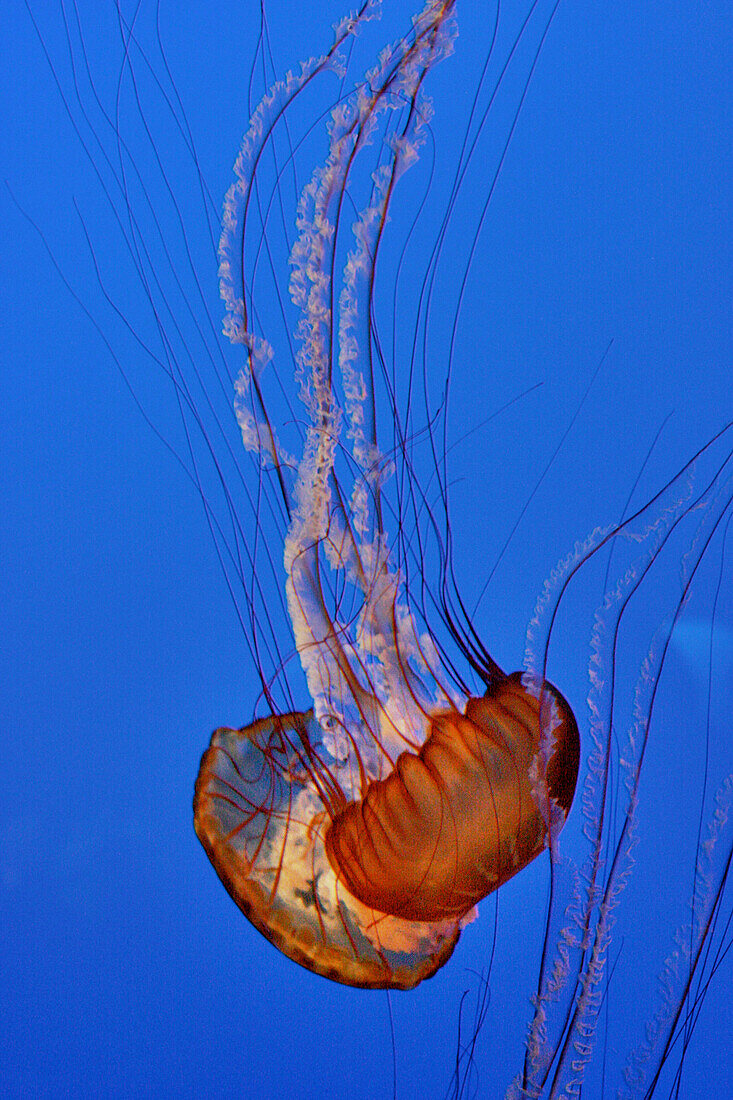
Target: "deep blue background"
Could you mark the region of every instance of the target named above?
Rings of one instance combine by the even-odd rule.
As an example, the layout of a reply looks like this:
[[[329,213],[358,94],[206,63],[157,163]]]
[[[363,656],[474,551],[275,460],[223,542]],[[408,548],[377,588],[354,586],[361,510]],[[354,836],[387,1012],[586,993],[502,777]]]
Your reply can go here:
[[[64,287],[38,237],[5,193],[2,198],[2,570],[0,878],[0,1091],[7,1096],[199,1096],[372,1098],[391,1095],[393,1063],[386,995],[336,987],[292,965],[250,927],[222,889],[191,829],[191,795],[199,757],[214,726],[247,722],[253,705],[251,672],[196,495],[140,416],[98,334]],[[457,357],[456,416],[471,424],[538,380],[544,386],[461,448],[454,515],[471,515],[470,532],[458,537],[458,569],[474,592],[574,412],[610,338],[615,344],[565,445],[504,557],[476,624],[501,664],[520,666],[526,623],[543,580],[576,540],[617,516],[658,426],[674,412],[643,483],[649,493],[731,416],[730,277],[730,29],[727,3],[641,2],[631,5],[565,0],[551,28],[494,196],[464,309]],[[6,3],[0,137],[3,177],[47,240],[65,275],[133,373],[157,424],[175,423],[173,403],[103,306],[73,204],[76,199],[129,318],[135,318],[140,292],[116,254],[120,247],[97,181],[76,140],[25,7]],[[705,610],[693,611],[660,739],[659,825],[644,829],[623,958],[634,959],[615,992],[621,1033],[608,1049],[610,1086],[654,1005],[654,980],[684,914],[695,837],[666,842],[676,803],[699,790],[679,762],[677,712],[705,708]],[[223,196],[247,115],[245,95],[259,13],[255,2],[163,3],[162,23],[169,59],[212,194]],[[482,918],[466,931],[450,965],[415,993],[393,996],[399,1097],[441,1097],[450,1077],[460,996],[487,960],[491,905],[484,902]],[[481,1096],[500,1096],[519,1065],[545,889],[541,867],[510,883],[499,899],[500,948],[492,980],[492,1010],[478,1046]],[[457,51],[430,78],[438,168],[449,169],[486,43],[485,4],[462,3]],[[709,992],[691,1050],[682,1096],[733,1095],[731,959]],[[327,45],[340,2],[301,6],[273,0],[267,14],[279,71]],[[118,60],[112,5],[98,1],[81,8],[86,41],[104,93],[113,96]],[[568,626],[571,652],[554,674],[583,723],[590,597],[585,620]],[[718,743],[726,740],[723,686],[733,675],[730,570],[716,664]],[[52,0],[33,4],[49,52],[69,87],[59,12]],[[406,27],[411,5],[399,2],[367,41],[375,46]],[[200,274],[217,311],[214,263]],[[511,116],[498,110],[494,125],[499,148]],[[476,164],[471,187],[482,196],[484,164]],[[506,26],[515,27],[521,6],[507,5]],[[718,756],[714,782],[731,766]]]

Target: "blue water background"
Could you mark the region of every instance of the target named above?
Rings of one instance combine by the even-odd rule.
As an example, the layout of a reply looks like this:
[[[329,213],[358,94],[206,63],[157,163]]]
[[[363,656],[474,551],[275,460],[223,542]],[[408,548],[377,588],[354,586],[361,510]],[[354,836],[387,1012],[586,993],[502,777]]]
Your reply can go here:
[[[371,1100],[392,1095],[393,1057],[386,995],[335,986],[293,965],[250,927],[223,890],[192,830],[191,798],[198,762],[213,727],[246,723],[253,707],[251,671],[198,498],[140,415],[99,334],[64,286],[41,241],[5,192],[2,196],[2,328],[0,460],[3,469],[0,694],[0,831],[0,1092],[7,1097],[219,1097]],[[672,413],[635,498],[647,497],[731,416],[730,269],[730,28],[727,4],[642,1],[633,5],[562,2],[545,43],[492,200],[461,316],[454,415],[466,431],[534,382],[543,386],[466,441],[455,467],[456,566],[472,597],[573,416],[610,339],[615,341],[569,436],[510,543],[477,615],[477,628],[500,664],[521,666],[525,629],[544,579],[579,538],[618,516],[658,427]],[[156,425],[181,440],[174,401],[102,300],[75,202],[126,317],[136,323],[140,300],[100,187],[74,134],[24,4],[9,0],[4,16],[0,143],[3,178],[46,238],[64,273],[127,367]],[[223,197],[247,117],[246,90],[258,21],[255,2],[163,3],[161,16],[168,57],[212,194]],[[642,827],[640,864],[628,920],[615,945],[642,961],[613,990],[617,1030],[607,1052],[608,1097],[655,1001],[655,979],[685,911],[695,843],[693,812],[678,835]],[[547,883],[544,869],[532,868],[500,892],[491,1010],[477,1047],[478,1096],[499,1097],[520,1065]],[[450,1082],[461,996],[488,962],[495,909],[487,901],[448,965],[414,993],[392,995],[398,1097],[440,1098]],[[699,796],[699,751],[682,767],[677,715],[687,714],[702,737],[709,661],[709,607],[719,557],[701,581],[704,598],[677,637],[649,799],[668,811]],[[429,77],[435,109],[436,206],[457,149],[456,116],[465,117],[486,45],[489,5],[462,3],[457,51]],[[682,1097],[733,1096],[733,966],[729,956],[708,993],[690,1049]],[[327,46],[342,4],[297,5],[274,0],[267,9],[278,71]],[[585,618],[567,622],[552,674],[584,724],[589,621],[600,593],[587,591]],[[114,100],[118,55],[113,4],[81,4],[86,43],[105,96]],[[718,741],[723,741],[733,667],[730,569],[720,612],[715,688]],[[496,138],[472,170],[472,188],[481,196],[509,129],[524,66],[493,123]],[[33,4],[47,49],[70,88],[63,30],[55,3]],[[411,6],[396,2],[367,40],[375,47],[407,27]],[[473,226],[469,212],[452,226],[457,266]],[[204,248],[206,293],[217,310],[215,271]],[[173,177],[180,154],[172,144],[160,150]],[[200,211],[193,194],[181,214],[193,228]],[[508,3],[503,14],[509,36],[522,8]],[[664,576],[673,592],[679,563],[670,558]]]

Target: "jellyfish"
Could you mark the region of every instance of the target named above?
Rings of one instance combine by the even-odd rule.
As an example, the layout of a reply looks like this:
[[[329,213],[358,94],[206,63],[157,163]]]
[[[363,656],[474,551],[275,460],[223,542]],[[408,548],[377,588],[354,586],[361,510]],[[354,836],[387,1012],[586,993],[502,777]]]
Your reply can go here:
[[[522,1050],[497,1073],[508,1097],[574,1095],[610,1080],[609,1060],[623,1096],[649,1096],[670,1065],[683,1066],[699,1012],[728,950],[730,761],[715,704],[730,566],[731,432],[726,426],[669,476],[631,492],[623,509],[578,539],[552,570],[528,618],[522,671],[505,672],[477,625],[484,580],[469,599],[457,570],[457,544],[476,531],[468,568],[488,579],[477,517],[460,511],[452,462],[495,403],[491,376],[451,431],[459,357],[458,320],[464,304],[464,262],[475,272],[474,252],[497,175],[484,174],[482,142],[513,64],[524,73],[496,154],[501,168],[558,6],[533,4],[506,45],[498,16],[486,29],[487,66],[496,61],[495,84],[484,74],[478,89],[449,89],[470,119],[457,145],[457,168],[432,206],[434,161],[431,95],[441,73],[460,60],[461,41],[454,3],[427,2],[401,37],[380,37],[379,4],[368,1],[337,25],[325,50],[285,75],[270,71],[264,19],[253,72],[265,72],[265,94],[226,107],[246,128],[215,251],[229,347],[220,346],[195,267],[192,288],[182,291],[181,272],[190,260],[188,228],[177,256],[148,200],[153,190],[119,130],[121,113],[106,115],[115,140],[111,159],[125,242],[151,308],[155,338],[140,341],[172,386],[185,427],[175,451],[198,494],[240,620],[252,667],[240,726],[218,728],[201,762],[195,793],[195,829],[222,882],[252,924],[291,960],[345,986],[410,989],[414,999],[439,982],[462,931],[481,942],[486,971],[479,976],[476,1018],[441,1020],[441,1029],[459,1030],[451,1095],[464,1095],[497,979],[491,932],[513,937],[514,928],[499,916],[505,895],[526,882],[526,905],[540,909],[529,941],[518,945],[531,974],[520,1011],[495,1026]],[[670,815],[696,824],[694,851],[674,867],[674,901],[659,934],[667,946],[658,965],[636,957],[621,929],[655,900],[635,893],[644,846],[656,845],[648,862],[671,862],[678,841],[658,834],[647,778],[654,768],[668,771],[672,792],[692,755],[705,757],[703,781]],[[666,705],[690,608],[709,681],[707,713]],[[661,993],[632,1038],[626,1035],[618,974],[636,976]],[[143,77],[154,71],[137,22],[120,16],[124,61],[137,104]],[[207,191],[185,114],[165,95],[208,217],[218,218],[218,199]],[[452,252],[453,212],[470,189],[486,200],[460,259]],[[586,680],[570,688],[554,672],[559,652],[571,646],[580,653]],[[415,316],[382,312],[384,286],[393,303],[409,290]],[[218,389],[227,412],[234,394],[236,447],[213,400]],[[457,294],[445,306],[435,273],[445,263]],[[174,194],[158,141],[153,157],[167,196]],[[499,494],[501,469],[472,467]],[[630,627],[642,619],[648,628],[640,645]],[[214,464],[206,475],[194,437]],[[165,208],[181,217],[177,196]],[[485,323],[473,310],[468,328]]]
[[[524,671],[504,674],[475,633],[455,585],[439,606],[444,635],[431,630],[419,552],[399,541],[409,507],[429,515],[443,553],[440,585],[450,590],[450,525],[442,520],[416,470],[420,458],[398,400],[400,363],[387,363],[375,325],[373,296],[394,195],[419,156],[431,110],[424,88],[432,69],[454,49],[457,27],[453,3],[431,1],[416,15],[409,35],[386,47],[352,92],[344,92],[329,114],[327,151],[301,189],[290,256],[289,295],[300,317],[295,330],[295,375],[304,412],[297,449],[282,443],[267,388],[280,373],[272,346],[257,328],[256,280],[263,245],[249,231],[250,208],[256,203],[266,233],[274,196],[257,188],[260,163],[272,153],[279,175],[288,171],[287,147],[279,160],[270,147],[294,102],[325,71],[340,67],[338,52],[378,11],[370,2],[336,28],[332,48],[273,85],[254,112],[235,167],[236,179],[226,198],[218,261],[227,335],[245,358],[236,382],[236,410],[243,441],[284,515],[284,565],[287,612],[311,703],[307,710],[279,711],[269,682],[261,685],[270,714],[243,728],[217,730],[202,761],[194,801],[196,831],[226,888],[255,926],[290,958],[326,977],[357,986],[411,988],[445,964],[477,904],[546,850],[554,868],[551,900],[524,1065],[509,1094],[537,1095],[581,1088],[597,1034],[616,909],[632,871],[638,801],[651,718],[671,636],[710,541],[724,526],[732,500],[728,431],[697,455],[708,479],[688,463],[651,500],[577,546],[548,581],[530,626]],[[545,676],[555,619],[575,576],[607,552],[609,569],[591,640],[587,761],[581,811],[587,849],[571,891],[558,837],[573,803],[580,753],[578,726],[568,702]],[[609,809],[619,637],[638,593],[683,526],[700,514],[683,562],[682,591],[643,657],[614,789],[615,811]],[[724,784],[708,836],[702,839],[688,952],[690,980],[715,903],[701,856],[720,850],[730,791]],[[648,1078],[638,1068],[680,1025],[671,1008],[650,1023],[647,1044],[626,1069],[630,1089]],[[432,475],[444,510],[450,497],[440,454],[434,450]],[[372,158],[361,205],[358,166],[368,153]],[[474,695],[460,666],[461,657],[485,689]]]
[[[298,234],[291,252],[290,294],[301,315],[297,328],[299,395],[307,414],[301,456],[284,455],[263,393],[272,350],[249,326],[248,288],[243,278],[247,210],[264,144],[301,89],[324,70],[338,65],[337,51],[377,9],[371,2],[336,28],[332,49],[271,90],[254,113],[236,165],[237,181],[227,196],[220,252],[221,293],[227,309],[225,331],[244,350],[245,364],[237,379],[237,414],[245,446],[275,479],[288,520],[284,543],[287,607],[312,706],[306,711],[272,715],[240,730],[218,729],[202,762],[195,797],[195,829],[228,890],[256,927],[294,960],[330,978],[359,986],[410,988],[446,961],[476,904],[542,851],[569,811],[577,772],[580,743],[573,713],[557,689],[505,673],[479,649],[473,662],[487,689],[481,697],[471,696],[442,660],[434,639],[415,624],[403,570],[394,565],[387,515],[387,485],[404,439],[385,453],[380,442],[387,434],[376,405],[369,301],[392,192],[418,153],[428,108],[419,92],[429,71],[454,45],[453,3],[430,3],[414,17],[412,34],[383,51],[363,82],[330,113],[328,157],[304,186],[297,213]],[[336,255],[350,178],[387,111],[404,115],[386,138],[389,159],[374,170],[367,205],[358,214],[340,286],[336,287]],[[390,406],[389,434],[405,435],[398,408]]]

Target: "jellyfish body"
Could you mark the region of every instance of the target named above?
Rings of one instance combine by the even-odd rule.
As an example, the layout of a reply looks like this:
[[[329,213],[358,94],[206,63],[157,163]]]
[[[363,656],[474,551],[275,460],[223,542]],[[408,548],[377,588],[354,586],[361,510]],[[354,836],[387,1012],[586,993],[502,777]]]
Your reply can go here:
[[[418,155],[429,108],[420,91],[428,71],[452,49],[455,33],[452,3],[430,1],[414,19],[412,33],[383,52],[363,83],[331,111],[328,156],[302,191],[291,257],[290,297],[299,310],[297,372],[308,421],[293,487],[286,485],[295,460],[284,457],[259,381],[271,360],[271,348],[250,326],[244,272],[248,212],[260,159],[273,126],[313,76],[336,64],[335,51],[377,8],[369,3],[337,29],[333,49],[272,89],[255,112],[236,164],[237,181],[227,196],[220,250],[221,293],[227,309],[226,332],[248,357],[237,384],[237,413],[246,446],[277,473],[289,519],[284,545],[287,603],[295,641],[313,704],[307,713],[276,714],[241,731],[218,730],[202,763],[195,799],[196,829],[228,889],[256,926],[293,958],[330,978],[356,985],[410,987],[444,963],[475,904],[540,853],[568,815],[579,757],[577,725],[568,706],[550,685],[523,684],[519,674],[507,678],[487,656],[483,673],[488,692],[478,699],[449,677],[432,636],[417,630],[404,577],[394,564],[382,500],[393,463],[380,449],[369,324],[364,325],[393,187]],[[387,111],[400,112],[400,121],[384,143],[389,155],[373,173],[368,203],[357,218],[338,293],[333,286],[342,204],[356,164]],[[337,464],[342,432],[348,440],[351,463],[347,471]],[[332,597],[351,594],[348,620]]]

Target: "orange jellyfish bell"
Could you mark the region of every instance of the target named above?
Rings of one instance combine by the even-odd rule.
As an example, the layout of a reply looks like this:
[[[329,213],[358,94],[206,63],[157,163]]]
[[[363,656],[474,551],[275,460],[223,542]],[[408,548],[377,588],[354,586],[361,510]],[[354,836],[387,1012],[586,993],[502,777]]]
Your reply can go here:
[[[536,762],[540,747],[540,703],[515,674],[501,682],[483,697],[469,699],[464,713],[447,711],[431,716],[429,736],[416,755],[407,751],[398,757],[394,770],[385,779],[369,784],[363,797],[336,814],[325,834],[326,851],[337,876],[364,904],[407,920],[434,921],[463,918],[478,901],[509,879],[543,849],[547,837],[551,800],[559,807],[563,823],[572,802],[578,768],[579,738],[574,716],[563,699],[548,685],[546,695],[556,703],[554,743],[544,781],[540,781]]]
[[[415,440],[433,428],[429,413],[424,432],[407,430],[396,394],[397,363],[390,381],[376,368],[381,352],[372,322],[377,261],[396,181],[415,163],[431,111],[421,89],[428,70],[451,50],[456,31],[452,0],[429,0],[407,36],[382,52],[365,80],[333,108],[328,127],[328,156],[313,172],[298,201],[295,238],[290,247],[289,299],[297,316],[294,378],[302,408],[297,416],[283,399],[294,370],[278,371],[275,347],[249,327],[262,235],[247,229],[249,212],[264,210],[255,184],[275,134],[303,88],[327,69],[339,68],[338,46],[378,12],[378,3],[366,0],[356,14],[337,25],[334,47],[273,86],[256,109],[235,166],[236,181],[226,197],[220,246],[220,291],[226,307],[225,331],[244,359],[235,387],[237,420],[258,476],[253,499],[266,498],[282,539],[282,560],[259,530],[251,542],[252,591],[264,602],[250,608],[254,653],[277,657],[271,676],[258,664],[262,689],[272,713],[241,730],[218,729],[203,758],[195,792],[195,829],[226,888],[255,926],[293,960],[338,982],[367,987],[411,988],[446,962],[477,901],[506,881],[552,841],[570,808],[578,767],[578,732],[571,710],[543,675],[503,674],[479,643],[471,625],[461,627],[441,597],[429,600],[442,621],[438,632],[427,619],[422,561],[405,535],[407,497],[433,534],[438,525],[412,465]],[[292,651],[273,642],[270,602],[263,597],[256,550],[266,541],[269,563],[283,561],[287,619],[312,707],[298,713],[285,672]],[[360,155],[383,132],[382,163],[362,181],[354,174]],[[452,640],[488,689],[480,699],[445,649]],[[436,458],[431,480],[446,495],[443,466]],[[344,214],[366,193],[355,223],[344,225]],[[288,130],[285,149],[299,148]],[[393,478],[400,457],[404,477]]]
[[[482,698],[469,698],[464,714],[448,709],[429,716],[427,738],[417,752],[403,751],[383,778],[369,778],[369,759],[379,741],[345,751],[348,733],[341,739],[307,713],[275,716],[240,730],[217,729],[201,764],[194,802],[196,831],[226,888],[252,923],[286,955],[323,976],[354,986],[410,988],[433,973],[448,959],[476,903],[526,865],[547,845],[549,832],[561,828],[572,801],[579,761],[579,731],[567,702],[548,684],[541,693],[542,703],[516,674],[503,678]],[[360,797],[348,798],[354,777]]]

